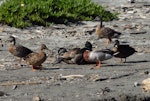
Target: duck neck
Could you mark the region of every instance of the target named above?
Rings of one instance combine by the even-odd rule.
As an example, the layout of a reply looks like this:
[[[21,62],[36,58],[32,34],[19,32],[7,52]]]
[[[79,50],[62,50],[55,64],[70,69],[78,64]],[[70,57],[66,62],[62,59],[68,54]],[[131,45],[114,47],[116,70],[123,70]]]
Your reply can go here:
[[[16,41],[14,40],[10,43],[13,45],[17,44],[16,43]]]
[[[100,28],[102,28],[102,18],[100,21]]]

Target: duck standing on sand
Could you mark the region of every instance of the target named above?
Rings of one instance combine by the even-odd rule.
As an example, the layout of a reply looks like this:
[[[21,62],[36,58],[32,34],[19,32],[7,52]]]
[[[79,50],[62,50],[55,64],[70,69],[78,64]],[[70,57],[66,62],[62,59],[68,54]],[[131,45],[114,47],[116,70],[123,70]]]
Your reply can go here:
[[[100,18],[100,22],[97,26],[95,32],[96,35],[98,35],[98,39],[101,38],[107,38],[108,39],[107,44],[110,44],[112,40],[112,38],[118,38],[121,34],[121,33],[114,30],[108,27],[103,27],[102,22],[102,18]]]
[[[96,68],[100,68],[102,65],[102,61],[107,60],[112,58],[114,53],[112,50],[108,49],[104,49],[102,50],[98,50],[90,51],[86,50],[83,55],[84,59],[87,63],[96,63]]]
[[[128,45],[120,45],[120,42],[117,40],[115,40],[114,49],[113,47],[114,53],[115,51],[114,57],[119,58],[121,58],[121,61],[120,61],[122,64],[122,58],[125,58],[125,61],[123,62],[126,62],[126,58],[132,55],[136,52],[137,52],[135,49]]]
[[[23,58],[28,65],[32,65],[32,69],[33,71],[36,70],[41,70],[42,68],[42,63],[45,62],[46,58],[47,60],[47,56],[45,52],[43,51],[45,50],[49,50],[44,43],[43,45],[42,43],[40,51],[38,53],[34,52],[33,52],[29,54],[25,57]]]
[[[68,64],[84,64],[85,60],[84,62],[83,56],[83,52],[86,50],[87,50],[91,51],[92,49],[92,44],[90,42],[86,41],[85,46],[84,48],[74,48],[68,51],[64,48],[60,48],[58,51],[59,56],[58,57],[54,63],[52,64],[56,64],[61,62],[62,61]]]
[[[11,36],[5,41],[11,42],[10,43],[9,48],[8,49],[11,54],[15,56],[20,58],[19,61],[19,65],[21,62],[22,58],[26,57],[27,55],[33,52],[33,51],[19,44],[16,44],[16,40],[15,37]]]

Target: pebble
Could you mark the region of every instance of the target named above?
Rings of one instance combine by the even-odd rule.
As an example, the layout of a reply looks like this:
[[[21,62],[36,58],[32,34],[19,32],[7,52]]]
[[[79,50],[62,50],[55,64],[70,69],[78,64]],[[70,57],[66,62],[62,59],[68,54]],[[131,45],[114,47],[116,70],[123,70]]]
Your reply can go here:
[[[134,87],[140,86],[141,84],[137,82],[134,82]]]
[[[4,96],[6,94],[2,91],[0,91],[0,96]]]
[[[12,90],[15,90],[17,87],[17,85],[14,85],[12,88]]]
[[[34,96],[33,99],[33,101],[41,101],[41,98],[38,96]]]

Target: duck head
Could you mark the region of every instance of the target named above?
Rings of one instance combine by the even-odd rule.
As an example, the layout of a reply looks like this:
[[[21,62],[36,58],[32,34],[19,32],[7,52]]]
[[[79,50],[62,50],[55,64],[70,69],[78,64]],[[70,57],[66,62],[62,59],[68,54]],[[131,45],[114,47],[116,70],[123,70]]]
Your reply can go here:
[[[65,53],[66,51],[67,53],[67,49],[65,48],[59,48],[58,53],[58,55],[61,55]]]
[[[85,48],[89,49],[88,50],[92,51],[92,44],[88,41],[86,41],[85,46]]]
[[[5,41],[8,42],[9,42],[14,45],[16,44],[16,40],[15,37],[11,36],[9,36],[9,38]]]
[[[41,44],[41,50],[49,50],[45,44]]]
[[[119,40],[115,40],[114,44],[115,42],[114,47],[118,47],[120,44]]]

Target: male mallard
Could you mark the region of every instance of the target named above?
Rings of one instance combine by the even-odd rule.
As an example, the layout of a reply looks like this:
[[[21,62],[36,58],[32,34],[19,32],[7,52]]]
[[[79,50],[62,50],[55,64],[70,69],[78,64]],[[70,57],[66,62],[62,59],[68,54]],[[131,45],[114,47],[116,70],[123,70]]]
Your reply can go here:
[[[121,64],[122,62],[122,58],[125,58],[125,61],[123,62],[126,62],[126,58],[135,53],[136,52],[137,52],[135,49],[128,45],[120,45],[120,42],[117,40],[115,40],[114,48],[113,49],[116,53],[115,52],[114,57],[121,58]]]
[[[11,54],[15,56],[20,58],[19,61],[20,64],[22,59],[23,58],[29,54],[33,52],[33,51],[19,44],[16,44],[16,42],[15,37],[11,36],[10,36],[7,41],[11,42],[10,43],[9,48],[8,49]]]
[[[102,62],[101,61],[107,60],[112,58],[114,53],[112,50],[108,49],[104,49],[102,50],[98,50],[90,51],[86,50],[83,55],[84,59],[87,63],[96,63],[96,67],[99,68],[102,66]]]
[[[60,48],[58,51],[59,56],[54,63],[54,64],[59,63],[62,61],[66,62],[64,63],[73,64],[83,64],[84,63],[83,54],[84,51],[87,50],[91,51],[92,49],[92,44],[90,42],[86,41],[85,46],[84,48],[74,48],[68,51],[64,48]]]
[[[42,43],[40,51],[38,53],[34,52],[33,52],[29,54],[25,57],[24,58],[25,62],[29,65],[32,65],[32,70],[34,71],[36,69],[41,70],[42,68],[42,64],[47,58],[46,53],[44,51],[45,49],[49,50],[44,43],[43,45]]]
[[[100,18],[100,22],[97,26],[95,32],[98,36],[98,40],[100,38],[107,38],[108,39],[107,44],[109,44],[112,40],[112,38],[118,37],[122,34],[121,33],[114,30],[108,27],[103,27],[102,22],[102,18]]]

